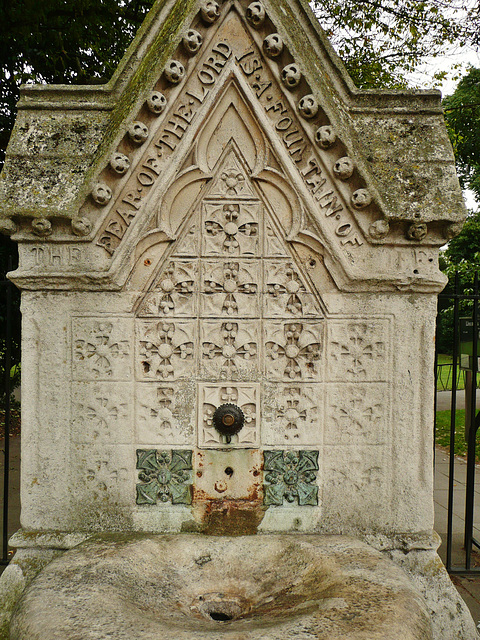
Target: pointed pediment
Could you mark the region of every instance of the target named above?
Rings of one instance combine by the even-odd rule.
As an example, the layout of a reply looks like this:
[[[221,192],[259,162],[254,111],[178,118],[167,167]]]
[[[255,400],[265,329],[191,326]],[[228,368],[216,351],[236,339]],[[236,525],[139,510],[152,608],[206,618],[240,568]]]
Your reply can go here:
[[[393,288],[413,286],[438,287],[439,278],[430,246],[444,243],[447,226],[458,218],[458,188],[444,187],[450,179],[446,166],[443,187],[425,188],[417,198],[399,157],[410,163],[416,152],[416,171],[424,174],[423,185],[431,184],[433,173],[410,124],[410,141],[385,174],[377,142],[387,119],[392,120],[400,94],[379,96],[356,91],[309,9],[301,0],[204,2],[192,0],[186,3],[159,0],[111,82],[101,91],[91,89],[87,100],[95,133],[82,148],[79,140],[72,156],[71,181],[66,167],[56,172],[62,177],[40,205],[22,209],[8,189],[15,171],[7,164],[5,201],[17,225],[17,239],[72,242],[83,245],[77,264],[65,265],[67,271],[96,265],[84,282],[100,279],[120,288],[127,281],[135,262],[152,243],[189,242],[183,226],[207,188],[211,197],[261,198],[282,239],[294,244],[304,257],[319,256],[339,288],[360,289],[390,281]],[[431,94],[409,95],[409,111],[431,109],[431,135],[439,149],[445,136],[440,134],[439,105]],[[403,256],[397,260],[378,246],[395,246]],[[70,107],[77,110],[82,99],[72,89]],[[417,248],[426,255],[419,273]],[[384,124],[376,128],[373,121],[382,114]],[[450,198],[448,206],[438,207],[441,199]],[[393,259],[405,266],[392,269]],[[55,201],[56,213],[47,213]],[[26,89],[23,95],[40,95]],[[26,97],[19,107],[27,109]],[[397,139],[406,139],[399,129]],[[14,222],[4,224],[13,230]]]

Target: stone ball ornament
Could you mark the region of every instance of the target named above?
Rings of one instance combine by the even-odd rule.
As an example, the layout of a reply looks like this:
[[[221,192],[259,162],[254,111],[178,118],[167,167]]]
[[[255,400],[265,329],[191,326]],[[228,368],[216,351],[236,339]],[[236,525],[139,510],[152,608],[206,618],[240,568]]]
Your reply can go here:
[[[186,52],[190,55],[195,55],[200,49],[203,43],[203,38],[201,34],[197,31],[193,29],[189,29],[183,39],[183,45]]]
[[[369,228],[369,234],[371,238],[376,240],[380,240],[386,237],[390,230],[390,226],[387,220],[381,219],[372,223]]]
[[[123,175],[129,170],[130,166],[130,161],[127,155],[117,152],[112,155],[110,160],[109,165],[113,172],[118,175]]]
[[[318,128],[315,134],[315,139],[317,143],[321,148],[326,149],[330,148],[336,141],[336,135],[335,131],[331,125],[325,125]]]
[[[312,119],[317,115],[319,110],[319,106],[317,101],[315,97],[311,94],[310,94],[303,97],[299,102],[298,106],[298,110],[302,117],[306,119]]]
[[[220,14],[220,10],[219,5],[216,1],[211,0],[209,1],[205,1],[202,3],[200,11],[203,21],[208,24],[212,24],[219,18]]]
[[[146,103],[148,110],[155,115],[160,115],[165,109],[167,105],[167,100],[162,93],[157,91],[153,91],[147,98]]]
[[[71,223],[72,233],[77,236],[82,237],[88,236],[92,228],[92,225],[89,219],[85,217],[73,219]]]
[[[351,158],[345,156],[336,161],[333,167],[333,172],[336,177],[341,180],[347,180],[353,175],[355,167],[354,163]]]
[[[283,83],[288,89],[292,89],[296,88],[299,84],[302,78],[302,74],[297,64],[290,64],[283,68],[281,74],[281,78]]]
[[[260,28],[265,21],[266,13],[264,5],[260,2],[252,2],[247,8],[246,13],[246,17],[249,23],[255,28]]]
[[[92,197],[95,202],[99,205],[104,206],[108,204],[112,197],[112,190],[106,184],[102,183],[97,183],[92,191]]]
[[[456,223],[448,224],[445,229],[444,233],[444,237],[448,240],[450,240],[455,237],[462,231],[464,224],[463,222],[458,222],[460,223]]]
[[[372,197],[370,193],[367,189],[358,189],[352,194],[351,199],[352,204],[355,209],[360,210],[365,208],[370,205],[372,201]]]
[[[132,142],[138,145],[143,144],[147,140],[149,133],[148,127],[144,123],[140,121],[134,121],[129,125],[128,130],[128,135]]]
[[[427,235],[428,231],[427,224],[423,223],[413,223],[408,227],[406,235],[409,240],[418,241],[422,241]]]
[[[46,237],[52,234],[52,225],[49,219],[43,218],[36,218],[38,219],[33,219],[31,224],[32,228],[32,232],[36,235],[40,237]]]
[[[273,58],[277,57],[283,52],[284,46],[282,38],[279,34],[271,34],[266,37],[263,44],[263,48],[265,53],[268,57]]]
[[[167,64],[164,70],[164,75],[168,82],[175,85],[180,83],[184,79],[186,74],[184,66],[178,61],[174,60],[170,60]]]
[[[0,220],[0,233],[9,236],[13,235],[17,230],[17,226],[14,221],[10,218],[6,218],[2,220]]]

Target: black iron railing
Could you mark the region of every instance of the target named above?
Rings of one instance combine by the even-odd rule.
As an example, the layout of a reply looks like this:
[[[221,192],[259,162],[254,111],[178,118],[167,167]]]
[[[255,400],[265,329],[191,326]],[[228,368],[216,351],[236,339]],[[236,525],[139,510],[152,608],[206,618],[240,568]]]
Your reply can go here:
[[[11,555],[8,546],[8,539],[10,534],[12,486],[10,481],[11,477],[11,444],[13,391],[16,384],[17,374],[12,377],[12,373],[19,372],[20,362],[20,323],[19,292],[11,282],[4,277],[0,282],[0,338],[1,360],[0,391],[0,414],[3,419],[0,424],[1,436],[0,434],[1,449],[0,454],[3,454],[2,495],[2,545],[0,561],[0,566],[8,564]],[[13,490],[18,491],[18,485]]]
[[[477,432],[480,425],[480,415],[477,411],[477,374],[479,370],[479,345],[480,315],[478,302],[480,298],[478,272],[474,277],[473,282],[461,286],[458,274],[445,292],[439,295],[439,307],[447,308],[453,321],[450,326],[451,366],[448,388],[451,382],[450,417],[448,495],[448,504],[446,542],[446,568],[452,574],[469,574],[480,573],[480,569],[472,568],[472,555],[475,549],[480,549],[480,541],[474,537],[475,517],[475,489]],[[457,398],[460,366],[465,372],[465,435],[467,447],[466,466],[466,478],[464,495],[460,497],[458,486],[455,492],[456,479],[455,474],[455,449]],[[465,515],[463,537],[463,549],[455,549],[455,565],[453,561],[454,533],[453,529],[455,501],[465,500]],[[445,389],[438,388],[440,376],[437,353],[435,360],[436,372],[435,378],[438,392]],[[439,325],[442,320],[440,316],[437,320],[437,337]],[[471,332],[472,340],[469,344],[468,332]],[[465,328],[468,323],[468,331],[465,337]],[[464,354],[459,350],[462,343]],[[443,337],[445,340],[445,327],[443,327]],[[463,558],[462,562],[457,561],[459,557]]]

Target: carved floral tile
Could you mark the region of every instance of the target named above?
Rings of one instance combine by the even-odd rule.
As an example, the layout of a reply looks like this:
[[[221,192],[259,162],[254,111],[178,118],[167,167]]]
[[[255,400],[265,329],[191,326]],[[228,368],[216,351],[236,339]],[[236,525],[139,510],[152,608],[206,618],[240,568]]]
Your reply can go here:
[[[264,453],[264,471],[265,475],[264,494],[264,504],[268,506],[274,505],[279,506],[285,502],[292,503],[296,502],[300,506],[318,506],[318,487],[316,483],[318,468],[318,451],[308,451],[304,450],[296,451],[266,451]]]
[[[73,383],[72,390],[72,441],[79,444],[97,443],[126,444],[133,443],[133,386],[129,383],[104,383]]]
[[[388,389],[386,385],[376,384],[339,384],[335,385],[329,385],[327,395],[327,404],[325,426],[325,444],[383,444],[387,438],[388,419],[390,406]]]
[[[75,455],[72,459],[72,490],[76,498],[83,504],[88,503],[92,510],[108,510],[109,506],[115,505],[127,507],[132,504],[132,497],[135,463],[132,447],[127,445],[96,444],[92,445],[77,445]]]
[[[202,244],[202,253],[206,256],[241,257],[253,257],[259,255],[260,241],[260,205],[256,203],[233,202],[229,204],[215,204],[211,203],[205,204],[203,211]]]
[[[196,315],[196,298],[198,275],[198,266],[197,261],[170,260],[158,276],[141,303],[138,315],[142,317],[192,317]]]
[[[192,500],[192,451],[186,450],[146,450],[138,449],[137,454],[137,465],[139,482],[136,486],[137,492],[137,505],[151,505],[169,502],[173,504],[191,504]]]
[[[311,322],[282,322],[266,321],[264,325],[265,363],[265,374],[268,380],[291,381],[318,381],[322,380],[323,356],[323,324]]]
[[[264,389],[262,424],[262,442],[267,445],[321,445],[323,440],[323,415],[324,387],[320,384],[300,384],[296,385],[272,384],[266,383]]]
[[[72,372],[74,380],[85,380],[126,381],[131,378],[132,371],[133,322],[130,318],[109,316],[108,318],[72,317]]]
[[[213,424],[213,414],[218,407],[224,404],[233,404],[240,408],[244,416],[244,425],[237,435],[232,436],[228,448],[258,447],[260,443],[260,384],[211,384],[199,384],[198,438],[198,447],[203,448],[224,448],[227,442],[215,428]]]
[[[181,446],[194,444],[194,435],[196,394],[194,386],[188,383],[179,382],[174,385],[151,383],[142,383],[137,385],[135,426],[136,430],[136,441],[140,444]]]
[[[359,321],[330,321],[329,326],[328,357],[329,371],[329,380],[350,381],[360,382],[365,381],[386,381],[388,377],[388,320],[366,320]]]
[[[258,302],[258,297],[260,285],[259,263],[250,261],[229,260],[220,262],[204,261],[203,267],[200,302],[201,300],[201,317],[258,317],[259,313]]]
[[[306,286],[298,270],[291,261],[264,261],[264,304],[263,315],[267,318],[286,318],[321,317],[322,313],[315,297]]]
[[[201,323],[200,330],[201,352],[201,375],[208,379],[219,380],[256,380],[258,376],[258,360],[259,356],[258,335],[258,322],[242,320],[233,321],[221,322],[205,321]]]
[[[136,368],[138,380],[159,380],[166,381],[195,376],[196,371],[195,349],[196,351],[195,325],[194,321],[165,320],[137,321],[137,353],[136,357],[137,363]]]

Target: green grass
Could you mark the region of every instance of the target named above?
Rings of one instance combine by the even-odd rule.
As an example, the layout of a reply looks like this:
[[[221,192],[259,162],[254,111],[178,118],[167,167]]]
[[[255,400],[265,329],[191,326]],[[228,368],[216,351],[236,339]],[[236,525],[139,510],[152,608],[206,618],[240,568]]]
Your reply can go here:
[[[450,419],[451,412],[449,410],[436,412],[436,444],[448,450],[450,445]],[[467,453],[467,444],[465,440],[465,409],[456,410],[455,419],[455,444],[454,451],[457,456],[465,456]],[[480,429],[477,433],[477,451],[480,451]],[[479,461],[477,455],[477,463]]]
[[[444,365],[438,367],[437,374],[437,390],[439,391],[452,389],[453,374],[453,357],[449,355],[438,354],[438,365]],[[457,389],[464,389],[465,375],[458,365],[457,368]],[[480,372],[477,375],[477,386],[480,387]]]

